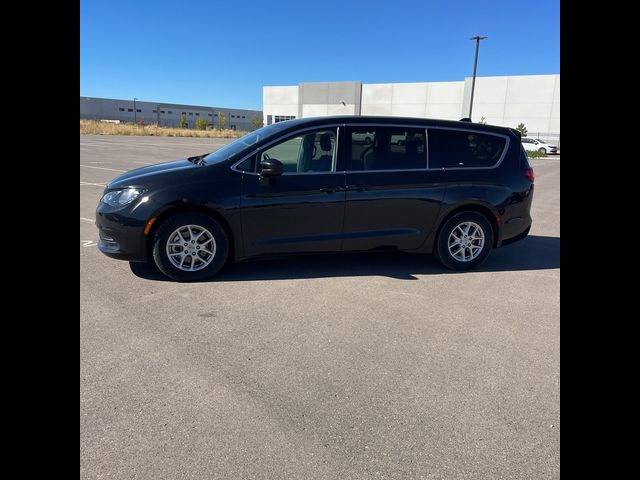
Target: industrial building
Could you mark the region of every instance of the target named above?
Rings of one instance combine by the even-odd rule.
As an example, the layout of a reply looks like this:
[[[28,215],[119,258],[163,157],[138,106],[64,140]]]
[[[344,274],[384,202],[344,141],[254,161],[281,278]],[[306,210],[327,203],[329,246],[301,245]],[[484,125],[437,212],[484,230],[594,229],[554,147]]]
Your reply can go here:
[[[80,119],[111,120],[124,122],[152,124],[157,124],[161,126],[178,127],[182,116],[184,116],[187,128],[195,128],[197,119],[206,118],[208,126],[217,128],[220,124],[220,116],[224,115],[226,119],[226,128],[237,130],[252,130],[252,124],[256,116],[262,118],[262,111],[214,107],[143,101],[131,99],[127,100],[111,99],[80,96]]]
[[[463,81],[410,83],[364,84],[360,81],[344,82],[300,83],[296,86],[263,86],[263,108],[265,125],[294,118],[333,115],[376,115],[433,118],[457,120],[469,116],[472,78],[467,76]],[[526,126],[529,135],[559,142],[560,130],[560,74],[542,75],[476,77],[472,114],[472,121],[477,122],[484,118],[485,123],[502,126],[517,127],[521,122]]]

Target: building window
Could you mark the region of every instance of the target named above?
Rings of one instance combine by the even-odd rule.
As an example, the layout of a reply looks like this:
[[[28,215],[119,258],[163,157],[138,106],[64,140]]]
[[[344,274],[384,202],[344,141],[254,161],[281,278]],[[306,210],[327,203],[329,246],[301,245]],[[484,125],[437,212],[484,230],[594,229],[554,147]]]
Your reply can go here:
[[[161,110],[161,113],[164,114],[166,114],[164,113],[166,112]]]
[[[123,108],[119,108],[119,111],[123,112],[126,110]]]
[[[243,114],[242,118],[244,119],[245,117]]]
[[[199,116],[200,115],[197,111],[196,114],[196,116]]]
[[[182,115],[186,115],[186,112],[182,112]]]
[[[167,111],[168,114],[172,114],[172,111]]]
[[[276,115],[274,119],[274,123],[276,123],[289,120],[297,118],[294,116],[280,116]]]
[[[189,115],[192,116],[193,116],[193,112],[189,112]]]
[[[152,110],[152,113],[157,113],[157,110]]]
[[[141,113],[141,109],[137,109],[135,110],[139,113]]]
[[[210,113],[208,113],[208,116],[210,117],[213,115]]]
[[[216,117],[219,115],[216,113],[213,115]]]
[[[129,112],[133,112],[133,109],[132,108],[128,108],[127,111]]]

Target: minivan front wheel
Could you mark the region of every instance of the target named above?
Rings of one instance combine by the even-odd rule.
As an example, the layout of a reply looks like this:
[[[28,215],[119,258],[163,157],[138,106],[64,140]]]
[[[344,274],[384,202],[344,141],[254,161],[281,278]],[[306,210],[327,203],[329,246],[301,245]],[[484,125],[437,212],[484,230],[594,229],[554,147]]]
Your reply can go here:
[[[481,264],[487,257],[492,249],[493,241],[493,230],[485,216],[477,212],[465,211],[456,214],[446,221],[440,230],[436,241],[435,256],[443,266],[453,270],[466,270]]]
[[[547,152],[545,148],[541,148],[538,150],[541,154],[546,155],[547,153]]]
[[[170,278],[179,281],[189,281],[198,280],[212,276],[220,270],[227,259],[229,247],[227,237],[223,228],[212,218],[204,214],[196,212],[189,212],[176,214],[163,222],[156,232],[153,242],[153,257],[156,264],[161,271]]]

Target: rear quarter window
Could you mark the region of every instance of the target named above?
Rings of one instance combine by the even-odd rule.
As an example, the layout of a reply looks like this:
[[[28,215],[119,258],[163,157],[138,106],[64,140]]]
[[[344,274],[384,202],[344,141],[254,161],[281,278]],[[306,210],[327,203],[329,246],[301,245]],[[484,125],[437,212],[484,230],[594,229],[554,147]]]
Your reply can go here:
[[[429,128],[428,133],[429,161],[429,168],[452,168],[491,167],[496,165],[502,156],[507,143],[505,137],[489,134],[480,133],[473,131],[441,129]]]

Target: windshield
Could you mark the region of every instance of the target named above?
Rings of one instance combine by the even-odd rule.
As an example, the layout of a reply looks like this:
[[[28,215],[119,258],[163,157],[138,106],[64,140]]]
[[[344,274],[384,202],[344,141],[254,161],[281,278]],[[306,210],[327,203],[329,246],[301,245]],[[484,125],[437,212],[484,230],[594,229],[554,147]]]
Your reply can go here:
[[[205,156],[203,160],[205,164],[215,164],[226,160],[268,137],[272,136],[283,128],[283,126],[278,124],[272,124],[249,133]]]

